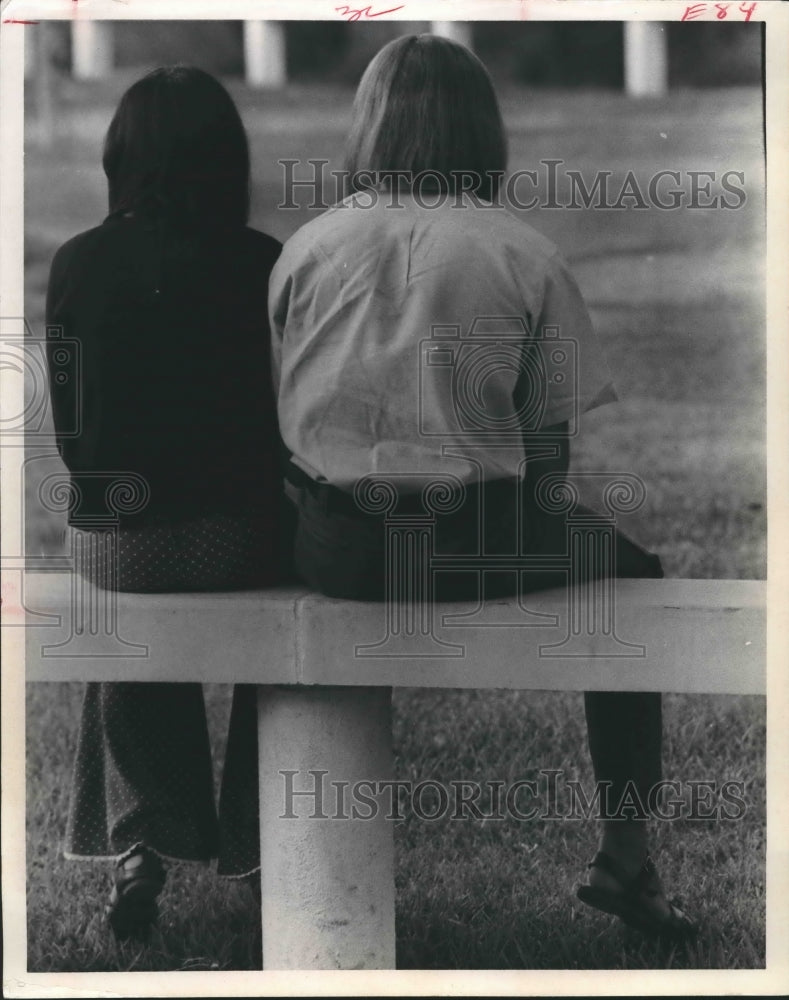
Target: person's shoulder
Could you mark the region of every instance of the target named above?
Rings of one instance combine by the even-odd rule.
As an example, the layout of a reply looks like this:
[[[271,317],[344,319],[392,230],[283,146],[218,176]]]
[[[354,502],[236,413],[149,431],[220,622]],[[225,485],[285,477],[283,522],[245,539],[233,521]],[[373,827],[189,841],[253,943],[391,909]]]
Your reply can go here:
[[[454,199],[436,210],[419,212],[418,231],[429,233],[431,239],[427,242],[431,255],[439,251],[445,260],[465,261],[472,258],[478,267],[514,269],[516,273],[536,275],[546,273],[559,253],[557,246],[527,222],[502,205],[464,198]]]
[[[312,255],[317,249],[329,253],[337,246],[347,246],[350,240],[357,245],[383,225],[390,226],[392,220],[388,219],[383,224],[381,213],[382,201],[365,193],[353,194],[323,210],[300,227],[285,241],[282,256],[293,260]]]
[[[82,286],[83,282],[97,280],[97,275],[101,275],[117,266],[117,261],[125,256],[125,239],[120,231],[123,227],[114,220],[106,219],[102,223],[75,235],[59,246],[52,257],[49,275],[49,288],[53,290],[63,287],[66,282],[71,289]]]
[[[335,205],[317,215],[309,219],[289,236],[284,243],[283,254],[290,254],[309,247],[314,241],[325,239],[335,231],[338,217]]]
[[[517,276],[528,295],[543,294],[547,285],[562,285],[573,280],[570,266],[562,250],[551,240],[522,217],[508,208],[500,208],[497,212],[497,224],[489,234],[496,258],[504,262],[511,273]]]
[[[506,207],[493,205],[490,209],[482,208],[477,210],[476,226],[494,243],[520,255],[531,258],[534,262],[548,266],[560,253],[555,243],[539,231],[525,219]]]
[[[52,261],[62,265],[71,261],[75,261],[94,253],[97,249],[101,250],[105,248],[108,241],[115,237],[111,227],[104,222],[72,237],[57,248]]]

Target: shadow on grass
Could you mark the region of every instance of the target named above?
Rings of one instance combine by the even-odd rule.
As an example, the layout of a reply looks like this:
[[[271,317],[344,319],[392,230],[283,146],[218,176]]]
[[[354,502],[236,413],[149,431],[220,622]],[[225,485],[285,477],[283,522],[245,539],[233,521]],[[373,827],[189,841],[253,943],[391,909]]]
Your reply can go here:
[[[695,942],[675,943],[646,938],[614,918],[586,910],[581,904],[565,901],[545,913],[512,913],[506,924],[502,924],[501,914],[473,901],[457,910],[455,917],[447,918],[445,903],[435,900],[407,918],[398,920],[397,969],[546,970],[594,970],[732,968],[733,954],[737,954],[736,964],[751,968],[764,967],[764,948],[743,933],[741,925],[727,928],[734,934],[728,937],[702,919],[699,938]]]

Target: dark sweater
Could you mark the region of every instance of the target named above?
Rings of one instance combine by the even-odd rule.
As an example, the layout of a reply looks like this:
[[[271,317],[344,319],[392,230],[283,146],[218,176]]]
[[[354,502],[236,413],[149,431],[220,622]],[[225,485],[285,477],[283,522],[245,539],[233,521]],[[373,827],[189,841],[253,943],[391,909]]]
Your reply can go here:
[[[120,523],[142,523],[159,514],[179,520],[207,513],[254,511],[274,517],[280,491],[280,448],[270,370],[270,339],[267,315],[268,278],[282,246],[275,239],[246,227],[220,234],[188,237],[144,221],[110,217],[101,225],[73,238],[58,250],[52,264],[47,299],[47,325],[63,328],[59,336],[48,329],[50,387],[58,449],[83,498],[68,515],[71,523],[118,512],[118,503],[106,503],[107,486],[129,472],[145,480],[150,496],[140,511],[119,513]],[[64,353],[55,351],[61,338],[77,342],[78,350],[68,350],[67,378],[62,379]],[[77,415],[79,434],[69,435]]]

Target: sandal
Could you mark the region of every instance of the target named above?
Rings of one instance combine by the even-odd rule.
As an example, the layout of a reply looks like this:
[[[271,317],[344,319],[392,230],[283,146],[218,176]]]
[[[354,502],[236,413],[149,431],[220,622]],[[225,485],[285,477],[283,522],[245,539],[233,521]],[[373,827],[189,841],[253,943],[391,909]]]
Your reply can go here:
[[[592,862],[587,866],[600,868],[615,879],[622,888],[618,891],[585,884],[577,889],[577,897],[583,902],[601,911],[615,915],[626,924],[639,930],[645,935],[678,941],[694,938],[698,932],[697,926],[680,908],[676,900],[669,901],[670,915],[658,914],[649,905],[648,900],[661,894],[655,883],[657,871],[652,860],[648,855],[639,872],[631,879],[611,856],[599,851]]]
[[[104,913],[117,940],[122,941],[130,938],[143,941],[148,939],[152,925],[156,922],[158,915],[157,897],[165,884],[165,870],[159,858],[149,850],[142,848],[118,864],[115,873],[114,885]]]

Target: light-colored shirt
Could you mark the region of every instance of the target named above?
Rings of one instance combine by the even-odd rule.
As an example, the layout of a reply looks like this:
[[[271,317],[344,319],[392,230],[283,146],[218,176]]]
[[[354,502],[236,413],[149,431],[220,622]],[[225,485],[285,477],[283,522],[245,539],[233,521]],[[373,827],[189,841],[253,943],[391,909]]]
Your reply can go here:
[[[363,475],[392,473],[412,477],[416,487],[438,473],[452,473],[464,482],[499,479],[522,475],[524,429],[534,433],[569,420],[571,433],[579,413],[616,398],[610,374],[577,285],[554,244],[505,209],[447,196],[444,206],[428,209],[409,195],[365,192],[346,199],[300,229],[286,244],[270,278],[269,310],[272,333],[272,363],[281,433],[295,463],[312,478],[350,491]]]

